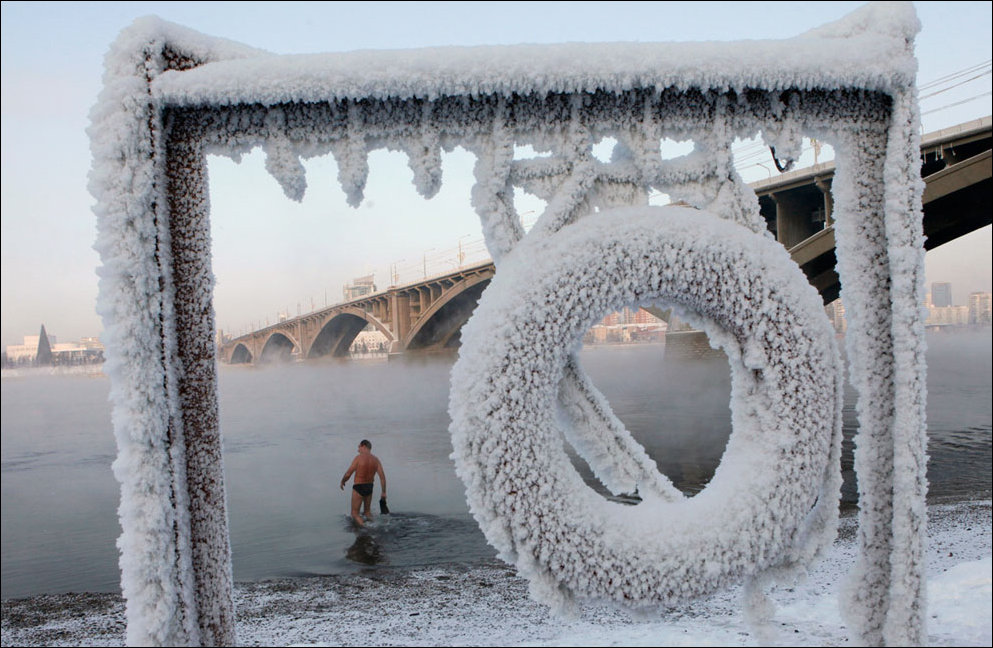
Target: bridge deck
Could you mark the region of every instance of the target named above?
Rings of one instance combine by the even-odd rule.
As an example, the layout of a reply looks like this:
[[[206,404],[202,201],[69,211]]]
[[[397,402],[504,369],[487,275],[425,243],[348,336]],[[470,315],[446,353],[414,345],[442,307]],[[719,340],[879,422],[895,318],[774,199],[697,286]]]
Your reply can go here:
[[[344,355],[356,334],[370,324],[381,330],[390,342],[392,352],[437,350],[458,345],[458,334],[495,271],[492,261],[485,261],[434,277],[401,285],[289,319],[225,342],[221,347],[222,360],[259,362],[268,351],[276,356],[314,357],[323,354]],[[991,177],[993,119],[987,117],[923,136],[921,145],[924,214],[925,249],[932,249],[993,222],[993,181]],[[835,168],[831,161],[750,184],[773,231],[827,303],[839,297],[840,285],[837,273],[830,187]]]

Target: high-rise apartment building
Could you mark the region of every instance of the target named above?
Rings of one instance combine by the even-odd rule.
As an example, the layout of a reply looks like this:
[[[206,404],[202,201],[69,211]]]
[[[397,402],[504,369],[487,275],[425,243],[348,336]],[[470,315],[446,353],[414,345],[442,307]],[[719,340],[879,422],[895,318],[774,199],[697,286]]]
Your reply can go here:
[[[931,296],[931,305],[937,307],[948,307],[953,305],[952,299],[951,284],[947,282],[936,282],[932,283]]]
[[[993,293],[987,292],[974,292],[969,295],[969,302],[968,306],[969,312],[969,323],[982,325],[993,323],[993,305],[990,304],[993,299]]]

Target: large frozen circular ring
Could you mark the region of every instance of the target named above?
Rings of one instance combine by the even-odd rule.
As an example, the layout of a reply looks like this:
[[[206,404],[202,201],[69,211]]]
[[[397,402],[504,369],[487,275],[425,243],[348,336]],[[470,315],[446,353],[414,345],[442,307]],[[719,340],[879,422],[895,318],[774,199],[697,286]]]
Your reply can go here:
[[[820,298],[780,244],[706,212],[684,208],[639,207],[594,214],[542,239],[523,240],[504,260],[463,333],[460,359],[453,370],[450,408],[455,467],[465,483],[470,508],[491,544],[531,580],[532,594],[554,605],[577,595],[635,604],[670,604],[711,591],[754,573],[802,560],[813,527],[836,514],[841,471],[837,463],[840,434],[841,386],[838,353]],[[714,478],[699,495],[670,503],[650,497],[635,507],[606,500],[582,482],[563,446],[563,426],[570,424],[556,403],[567,358],[578,351],[584,332],[607,314],[627,305],[666,303],[695,314],[729,354],[732,378],[732,433]]]

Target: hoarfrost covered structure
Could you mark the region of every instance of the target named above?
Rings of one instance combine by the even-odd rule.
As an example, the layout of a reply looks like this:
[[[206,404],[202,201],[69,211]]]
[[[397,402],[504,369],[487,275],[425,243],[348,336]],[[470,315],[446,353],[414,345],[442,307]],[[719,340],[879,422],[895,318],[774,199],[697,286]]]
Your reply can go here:
[[[792,39],[770,42],[483,47],[279,57],[148,18],[124,31],[107,57],[105,88],[92,115],[92,191],[97,199],[100,294],[119,454],[113,468],[122,485],[120,551],[130,644],[230,644],[236,639],[218,414],[205,155],[237,156],[257,146],[266,152],[266,167],[290,198],[300,199],[307,185],[300,159],[332,152],[350,204],[361,202],[370,150],[388,148],[407,152],[418,191],[429,198],[440,188],[442,151],[461,145],[477,156],[472,200],[499,271],[466,331],[451,395],[453,455],[472,510],[491,543],[531,579],[533,595],[564,606],[575,594],[633,604],[671,603],[747,577],[760,604],[762,586],[779,572],[811,559],[833,536],[839,485],[840,377],[831,334],[811,288],[768,235],[755,197],[733,169],[731,142],[760,133],[781,161],[795,157],[804,134],[833,144],[838,161],[833,185],[838,264],[849,321],[848,358],[860,401],[856,465],[859,480],[861,556],[851,577],[846,608],[857,639],[870,644],[922,643],[925,458],[922,239],[913,40],[919,26],[910,3],[868,5],[842,20]],[[574,357],[584,328],[616,306],[658,298],[693,316],[729,352],[732,371],[732,438],[712,486],[691,500],[677,492],[611,412]],[[563,435],[589,463],[606,486],[616,492],[638,485],[646,497],[641,523],[588,490],[563,459]],[[526,236],[512,203],[515,186],[546,199],[548,208]],[[645,207],[651,189],[666,192],[697,210]],[[595,159],[591,146],[607,135],[618,141],[610,163]],[[666,160],[664,140],[694,140],[693,153]],[[522,268],[536,258],[545,276],[523,291]],[[552,156],[515,160],[515,145],[529,145]],[[582,501],[579,515],[553,501]]]

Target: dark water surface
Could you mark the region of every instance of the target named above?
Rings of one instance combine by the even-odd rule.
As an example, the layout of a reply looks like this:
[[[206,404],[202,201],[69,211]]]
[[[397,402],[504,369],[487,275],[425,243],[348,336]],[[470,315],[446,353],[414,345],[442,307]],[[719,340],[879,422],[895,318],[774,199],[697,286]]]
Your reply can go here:
[[[220,380],[222,425],[235,580],[342,573],[379,563],[399,567],[489,559],[494,556],[467,511],[463,487],[451,467],[447,409],[449,361],[390,363],[366,361],[314,363],[259,369],[222,367]],[[117,591],[118,486],[109,469],[116,451],[110,427],[109,384],[105,377],[63,376],[22,373],[2,380],[2,598],[74,591]],[[713,475],[730,431],[728,369],[724,362],[683,363],[664,359],[661,346],[597,347],[583,351],[581,362],[621,418],[667,474],[687,493],[697,493]],[[991,338],[989,330],[929,335],[929,476],[932,501],[989,498],[991,487]],[[356,535],[347,518],[349,495],[337,486],[361,438],[369,438],[386,468],[392,515],[381,517],[368,535]],[[854,432],[854,394],[848,390],[845,415],[846,433]],[[854,482],[847,456],[845,501],[854,502]]]

